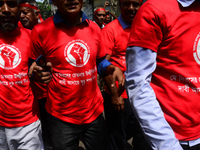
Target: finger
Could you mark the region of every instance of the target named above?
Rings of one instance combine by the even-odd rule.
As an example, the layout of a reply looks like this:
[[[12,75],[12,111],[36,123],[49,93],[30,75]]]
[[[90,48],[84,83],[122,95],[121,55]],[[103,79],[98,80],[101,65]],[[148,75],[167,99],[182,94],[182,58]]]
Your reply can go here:
[[[51,62],[47,62],[46,67],[47,65],[48,71],[50,71],[52,74],[53,70],[52,63]]]
[[[51,79],[43,81],[44,84],[46,84],[50,82],[52,80]]]
[[[121,106],[120,105],[116,105],[116,110],[119,111],[121,110]]]
[[[32,77],[33,69],[32,65],[29,69],[28,75],[30,79]]]
[[[49,80],[53,77],[50,75],[48,76],[42,76],[41,79],[42,83],[43,82],[47,80]]]
[[[124,87],[125,83],[125,79],[123,75],[122,78],[122,85],[121,83],[122,87]]]
[[[112,77],[113,79],[112,80],[111,87],[114,87],[116,82],[116,78],[114,74]]]
[[[43,71],[43,68],[40,66],[35,65],[33,68],[34,73],[35,72],[39,72]]]
[[[29,69],[28,75],[31,79],[33,71],[33,67],[37,65],[35,62],[33,62]]]
[[[116,111],[119,111],[120,109],[118,105],[116,105],[115,108]]]
[[[118,83],[118,84],[124,86],[124,80],[125,82],[123,75],[121,74],[117,74],[116,79],[117,77]]]
[[[52,74],[48,71],[42,71],[41,74],[42,77],[49,76]]]
[[[121,83],[118,87],[118,92],[117,90],[118,96],[122,96],[120,95],[124,92],[125,88]]]
[[[121,111],[124,111],[124,105],[125,104],[121,105]]]

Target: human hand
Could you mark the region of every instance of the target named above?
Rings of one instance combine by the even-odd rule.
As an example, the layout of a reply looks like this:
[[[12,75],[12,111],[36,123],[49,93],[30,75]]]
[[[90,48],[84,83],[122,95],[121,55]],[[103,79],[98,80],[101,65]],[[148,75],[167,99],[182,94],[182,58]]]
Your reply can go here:
[[[120,68],[113,65],[108,66],[113,68],[110,70],[113,70],[112,77],[113,75],[113,81],[112,79],[113,83],[111,84],[111,88],[115,86],[115,82],[118,81],[118,91],[117,92],[119,97],[121,95],[125,89],[124,83],[125,81],[123,74],[123,73]]]
[[[123,111],[124,109],[124,99],[120,96],[116,95],[112,95],[111,98],[111,102],[114,109],[118,111]]]
[[[107,0],[104,5],[104,9],[105,8],[109,5],[109,2]]]
[[[52,78],[52,75],[51,74],[53,70],[51,62],[47,62],[45,68],[42,67],[37,65],[36,62],[33,62],[30,68],[29,69],[29,74],[28,72],[29,78],[31,78],[33,74],[33,76],[35,80],[46,84],[50,82]]]

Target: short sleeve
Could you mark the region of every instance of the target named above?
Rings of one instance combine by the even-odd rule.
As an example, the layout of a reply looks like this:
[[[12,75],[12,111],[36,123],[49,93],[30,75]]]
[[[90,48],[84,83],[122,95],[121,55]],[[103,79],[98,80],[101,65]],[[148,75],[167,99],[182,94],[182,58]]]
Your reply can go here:
[[[101,38],[101,34],[102,32],[100,28],[98,27],[94,28],[96,29],[95,32],[96,32],[95,37],[98,39],[94,41],[97,41],[98,46],[97,57],[96,58],[98,59],[104,57],[106,55],[105,50],[100,47],[102,47]]]
[[[110,31],[108,27],[107,29],[106,27],[102,29],[101,42],[101,49],[106,51],[105,52],[105,53],[111,55],[112,55],[112,53],[114,45],[114,35],[111,29]]]
[[[43,55],[42,46],[42,40],[38,32],[34,27],[31,34],[31,38],[30,47],[31,53],[30,58],[35,60],[39,57],[37,56]]]
[[[156,52],[157,52],[159,46],[162,40],[163,36],[162,31],[163,26],[164,28],[164,15],[156,8],[147,2],[143,4],[137,13],[134,19],[132,24],[130,38],[129,37],[128,47],[131,46],[136,46],[145,48],[150,49]]]

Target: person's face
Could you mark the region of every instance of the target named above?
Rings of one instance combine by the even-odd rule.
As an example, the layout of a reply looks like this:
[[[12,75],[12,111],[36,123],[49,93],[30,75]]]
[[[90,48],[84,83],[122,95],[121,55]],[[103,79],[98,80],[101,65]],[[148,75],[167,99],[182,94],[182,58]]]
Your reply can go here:
[[[80,12],[83,4],[83,0],[53,0],[54,5],[56,5],[58,9],[59,12],[62,13],[63,17],[65,15],[69,17],[72,17],[78,15]]]
[[[105,18],[105,23],[107,23],[111,22],[111,18],[108,14]]]
[[[133,19],[141,5],[141,1],[139,0],[122,0],[120,4],[121,12],[121,14],[124,20],[129,23],[131,24]]]
[[[105,20],[106,12],[102,10],[100,11],[98,11],[95,15],[94,19],[97,24],[101,26],[104,22]]]
[[[26,7],[21,7],[19,8],[20,16],[20,22],[22,23],[23,27],[27,28],[32,30],[32,29],[38,22],[38,17],[37,12],[34,12],[34,10],[30,8]]]
[[[0,0],[0,30],[4,32],[9,32],[15,30],[17,27],[17,25],[19,17],[18,7],[17,0]]]

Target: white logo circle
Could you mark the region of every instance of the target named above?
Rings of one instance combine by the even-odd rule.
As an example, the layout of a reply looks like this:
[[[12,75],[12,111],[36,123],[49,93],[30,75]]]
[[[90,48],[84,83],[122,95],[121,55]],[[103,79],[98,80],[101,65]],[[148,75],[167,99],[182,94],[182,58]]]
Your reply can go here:
[[[2,44],[1,46],[0,44],[0,67],[4,69],[10,70],[13,69],[19,65],[21,61],[21,53],[15,46],[6,44]]]
[[[196,62],[200,65],[200,33],[199,33],[196,38],[194,43],[193,50],[193,55]]]
[[[70,42],[69,42],[65,48],[64,53],[65,59],[73,66],[77,67],[81,67],[87,64],[88,61],[90,57],[90,49],[89,47],[84,41],[80,40],[74,40]]]

